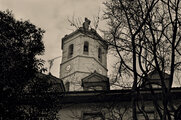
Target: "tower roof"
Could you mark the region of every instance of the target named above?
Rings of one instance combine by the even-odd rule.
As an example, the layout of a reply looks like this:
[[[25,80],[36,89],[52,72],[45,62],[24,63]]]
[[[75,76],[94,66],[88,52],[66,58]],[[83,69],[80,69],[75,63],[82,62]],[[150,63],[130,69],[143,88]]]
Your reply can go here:
[[[63,45],[64,41],[80,33],[81,33],[89,37],[99,41],[106,47],[106,50],[108,48],[108,44],[107,43],[97,32],[97,31],[91,28],[90,30],[86,30],[82,27],[80,27],[80,28],[73,32],[69,34],[64,36],[62,39],[62,48],[63,50]]]

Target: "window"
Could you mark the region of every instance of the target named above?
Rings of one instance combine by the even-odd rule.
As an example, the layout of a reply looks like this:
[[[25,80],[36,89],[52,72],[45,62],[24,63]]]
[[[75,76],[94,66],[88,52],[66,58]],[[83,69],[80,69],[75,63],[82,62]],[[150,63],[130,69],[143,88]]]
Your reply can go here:
[[[99,46],[98,51],[98,58],[101,63],[102,61],[102,50]]]
[[[84,54],[88,55],[89,49],[89,44],[86,40],[84,43],[83,54]]]
[[[70,82],[66,82],[65,85],[66,92],[67,91],[69,91],[70,86]]]
[[[69,47],[68,56],[68,58],[71,58],[73,56],[73,52],[74,46],[72,43]]]
[[[104,120],[104,118],[101,112],[98,112],[94,113],[83,113],[83,120]]]

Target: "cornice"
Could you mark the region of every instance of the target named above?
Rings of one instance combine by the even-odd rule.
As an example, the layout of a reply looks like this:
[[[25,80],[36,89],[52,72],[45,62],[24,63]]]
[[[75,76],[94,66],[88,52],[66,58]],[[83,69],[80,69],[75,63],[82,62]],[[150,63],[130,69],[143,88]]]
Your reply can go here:
[[[86,72],[80,71],[76,71],[66,76],[62,77],[59,78],[62,79],[63,79],[72,75],[76,73],[82,73],[91,74],[91,72]]]
[[[62,65],[72,60],[77,58],[78,57],[90,58],[93,59],[101,66],[107,71],[109,70],[104,66],[96,59],[93,57],[81,55],[77,55],[77,56],[70,58],[66,61],[60,64],[61,65]]]

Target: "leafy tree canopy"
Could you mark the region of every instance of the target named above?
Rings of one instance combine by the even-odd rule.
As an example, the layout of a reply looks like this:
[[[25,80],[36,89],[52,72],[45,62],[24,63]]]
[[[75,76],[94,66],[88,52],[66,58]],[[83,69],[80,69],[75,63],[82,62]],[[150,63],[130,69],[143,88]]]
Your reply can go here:
[[[41,69],[39,68],[42,67],[42,60],[38,59],[35,58],[36,55],[40,55],[43,54],[44,50],[44,45],[42,41],[42,36],[44,32],[42,29],[38,28],[34,25],[32,24],[28,21],[15,20],[13,17],[12,13],[8,11],[4,12],[0,11],[0,49],[1,47],[0,56],[0,66],[1,72],[0,76],[1,80],[1,85],[3,84],[4,87],[13,87],[11,88],[17,87],[32,77],[32,73]]]
[[[12,12],[8,11],[0,11],[0,57],[0,92],[3,98],[1,102],[2,103],[0,107],[2,108],[0,108],[3,112],[3,109],[7,109],[6,112],[11,112],[12,108],[17,108],[15,107],[11,107],[10,103],[12,104],[11,102],[14,97],[16,101],[16,96],[21,93],[22,89],[27,82],[32,78],[37,71],[44,70],[43,67],[43,60],[39,59],[36,58],[37,55],[42,55],[44,52],[44,45],[42,39],[44,32],[45,31],[39,28],[38,28],[34,25],[28,21],[16,20],[13,16]]]

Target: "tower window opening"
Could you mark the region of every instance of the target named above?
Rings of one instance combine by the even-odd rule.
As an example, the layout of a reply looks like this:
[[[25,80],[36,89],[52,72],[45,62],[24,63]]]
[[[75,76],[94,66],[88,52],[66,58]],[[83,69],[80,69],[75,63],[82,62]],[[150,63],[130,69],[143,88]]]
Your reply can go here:
[[[70,82],[66,82],[65,85],[65,90],[68,91],[69,91],[70,87]]]
[[[98,51],[98,58],[101,63],[102,61],[102,50],[99,46]]]
[[[69,47],[68,59],[69,57],[70,59],[73,55],[73,52],[74,46],[72,43]]]
[[[83,54],[87,54],[88,56],[89,50],[89,43],[86,41],[85,40],[84,45]]]

